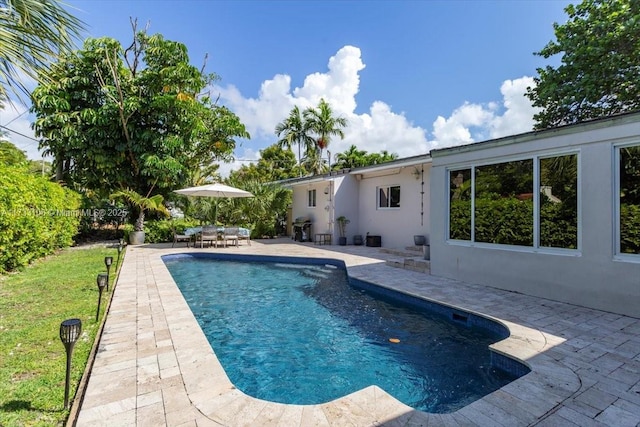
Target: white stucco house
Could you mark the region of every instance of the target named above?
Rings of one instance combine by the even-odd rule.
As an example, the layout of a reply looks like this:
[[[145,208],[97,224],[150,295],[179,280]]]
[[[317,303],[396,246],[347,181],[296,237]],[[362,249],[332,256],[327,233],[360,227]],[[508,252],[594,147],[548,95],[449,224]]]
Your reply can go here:
[[[347,229],[348,244],[352,244],[354,235],[380,236],[382,246],[396,249],[412,245],[414,235],[427,235],[431,248],[431,274],[623,314],[640,317],[640,181],[640,113],[629,113],[583,123],[527,133],[456,147],[434,150],[427,154],[397,160],[379,165],[284,181],[283,185],[293,190],[292,218],[305,217],[313,224],[308,236],[310,242],[320,234],[330,234],[332,245],[337,243],[336,217],[345,216],[350,220]]]
[[[383,164],[282,181],[281,185],[293,189],[293,200],[290,218],[294,220],[301,217],[309,219],[312,228],[306,240],[315,241],[318,234],[330,234],[332,244],[337,244],[339,235],[336,219],[344,215],[349,221],[346,231],[347,243],[353,245],[353,235],[361,235],[366,245],[366,235],[379,236],[383,247],[400,247],[413,245],[413,235],[429,235],[430,214],[428,177],[431,163],[430,155],[426,154],[392,161]]]
[[[640,191],[640,113],[632,113],[536,132],[532,132],[474,144],[432,151],[431,185],[431,273],[437,275],[623,314],[640,318],[640,248],[629,241],[640,241],[640,216],[629,215],[628,193]],[[497,174],[503,185],[514,172],[527,175],[530,191],[523,190],[510,206],[517,206],[528,198],[530,213],[522,217],[520,222],[530,223],[530,233],[525,241],[497,240],[486,233],[486,214],[482,211],[492,206],[484,189],[491,174]],[[550,169],[568,165],[574,170],[555,180],[554,190],[549,190]],[[494,222],[493,236],[499,236],[514,224],[500,222],[501,213],[493,210]],[[468,205],[465,232],[460,231],[460,205]],[[548,208],[565,204],[565,218],[561,218]],[[469,190],[465,202],[455,195],[463,188]],[[560,203],[549,196],[549,192],[562,194]],[[640,202],[635,198],[636,212],[640,214]],[[510,191],[503,189],[502,199]],[[563,235],[564,241],[554,238]]]

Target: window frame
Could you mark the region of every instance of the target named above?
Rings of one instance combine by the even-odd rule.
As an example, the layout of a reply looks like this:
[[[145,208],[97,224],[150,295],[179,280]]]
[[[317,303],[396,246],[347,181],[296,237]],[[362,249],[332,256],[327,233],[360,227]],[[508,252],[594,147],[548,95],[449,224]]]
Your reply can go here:
[[[382,185],[376,187],[376,210],[396,210],[401,208],[400,199],[401,201],[401,185],[397,184],[398,185]],[[393,188],[398,188],[398,202],[397,206],[390,206],[392,201],[391,192]],[[386,189],[387,193],[387,202],[388,200],[387,206],[381,206],[381,202],[380,193],[382,189]]]
[[[316,189],[308,189],[307,198],[307,207],[311,208],[315,208],[317,205],[317,193]]]
[[[621,170],[620,166],[621,154],[621,149],[628,147],[636,147],[640,148],[640,141],[636,140],[628,142],[622,143],[612,145],[613,153],[613,165],[612,169],[613,173],[613,212],[614,218],[613,243],[614,245],[613,252],[615,260],[640,263],[640,254],[626,253],[621,252],[621,214],[620,197],[621,185],[620,180]]]
[[[450,165],[445,168],[445,178],[444,182],[446,199],[445,208],[444,234],[446,243],[460,245],[496,249],[502,249],[520,252],[530,252],[560,254],[575,256],[581,255],[582,249],[582,217],[581,176],[581,154],[579,148],[570,150],[553,150],[542,152],[532,156],[506,156],[502,158],[495,158],[474,162],[468,162]],[[492,165],[521,160],[533,160],[533,166],[533,246],[526,246],[481,242],[475,241],[475,190],[476,184],[475,179],[477,167]],[[568,156],[569,155],[576,155],[577,159],[577,218],[577,245],[576,249],[540,246],[540,160],[556,157]],[[471,169],[471,236],[470,240],[451,239],[451,217],[450,172]]]

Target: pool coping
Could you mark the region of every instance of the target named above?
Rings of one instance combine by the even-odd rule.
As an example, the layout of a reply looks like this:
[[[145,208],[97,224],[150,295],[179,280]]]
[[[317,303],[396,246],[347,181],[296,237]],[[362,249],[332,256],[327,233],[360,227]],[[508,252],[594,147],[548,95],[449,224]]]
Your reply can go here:
[[[244,394],[231,383],[161,258],[166,254],[204,252],[198,249],[155,247],[147,245],[128,248],[78,418],[77,425],[224,425],[229,426],[252,425],[321,426],[364,425],[454,425],[463,424],[524,426],[539,420],[580,389],[580,377],[572,370],[544,353],[562,343],[564,338],[485,313],[475,307],[425,296],[430,287],[452,286],[456,283],[426,274],[402,271],[402,275],[420,278],[420,282],[411,287],[388,279],[378,271],[394,270],[386,273],[397,276],[397,269],[385,265],[375,252],[359,255],[338,252],[329,247],[316,248],[299,244],[262,245],[256,242],[250,247],[244,246],[234,250],[247,254],[276,253],[297,256],[343,259],[350,277],[381,285],[374,275],[386,278],[384,286],[494,320],[506,326],[512,335],[491,346],[494,351],[525,363],[532,372],[451,414],[432,414],[415,410],[403,404],[375,385],[327,403],[318,405],[289,405],[264,401]]]

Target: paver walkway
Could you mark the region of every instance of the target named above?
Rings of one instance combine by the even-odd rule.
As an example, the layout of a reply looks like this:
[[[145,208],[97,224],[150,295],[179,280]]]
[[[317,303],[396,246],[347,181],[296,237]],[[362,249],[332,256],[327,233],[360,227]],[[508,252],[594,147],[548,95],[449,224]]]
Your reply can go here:
[[[166,245],[131,246],[127,250],[93,368],[77,419],[78,426],[367,426],[528,426],[640,426],[640,320],[623,316],[390,267],[384,264],[385,254],[374,248],[347,246],[316,246],[283,240],[273,240],[226,248],[203,250],[208,251],[338,258],[344,260],[351,276],[495,318],[509,327],[512,337],[494,345],[494,349],[522,360],[532,368],[530,373],[487,396],[451,414],[429,414],[414,410],[398,402],[378,387],[373,386],[324,405],[288,405],[266,402],[244,395],[231,384],[161,259],[163,254],[203,251],[199,249],[170,248]]]

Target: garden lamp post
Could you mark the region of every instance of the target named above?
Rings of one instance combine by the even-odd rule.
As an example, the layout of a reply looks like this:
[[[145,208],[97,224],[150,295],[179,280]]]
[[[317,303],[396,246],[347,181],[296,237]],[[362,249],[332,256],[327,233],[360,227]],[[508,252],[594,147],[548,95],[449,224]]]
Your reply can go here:
[[[110,269],[113,261],[113,257],[109,256],[108,256],[104,258],[104,262],[107,269],[107,286],[106,284],[107,292],[109,289],[109,283]]]
[[[96,321],[98,321],[99,317],[102,293],[108,282],[108,274],[104,273],[100,273],[97,277],[97,284],[99,291],[99,296],[96,317]]]
[[[72,319],[68,319],[62,322],[60,326],[60,330],[59,334],[66,351],[66,379],[65,384],[64,407],[65,411],[68,407],[69,389],[70,378],[71,362],[73,348],[80,335],[82,327],[81,320],[76,318]]]
[[[117,259],[116,266],[118,266],[120,261],[121,254],[124,248],[124,243],[122,238],[117,246],[118,257]]]

